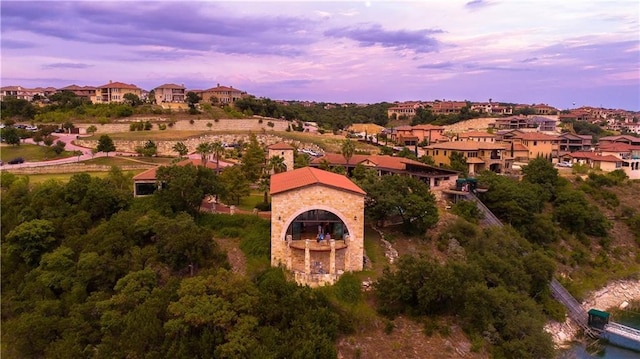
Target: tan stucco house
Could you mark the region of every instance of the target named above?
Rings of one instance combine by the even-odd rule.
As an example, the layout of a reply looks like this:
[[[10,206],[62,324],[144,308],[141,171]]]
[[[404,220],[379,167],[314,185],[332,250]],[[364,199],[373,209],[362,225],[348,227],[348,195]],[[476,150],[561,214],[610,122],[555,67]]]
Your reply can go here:
[[[365,192],[345,176],[311,167],[305,167],[295,170],[276,174],[271,177],[270,191],[272,202],[271,225],[271,265],[283,267],[293,273],[297,283],[314,287],[334,284],[344,272],[362,271],[364,251],[364,204]],[[318,241],[321,234],[325,239]]]

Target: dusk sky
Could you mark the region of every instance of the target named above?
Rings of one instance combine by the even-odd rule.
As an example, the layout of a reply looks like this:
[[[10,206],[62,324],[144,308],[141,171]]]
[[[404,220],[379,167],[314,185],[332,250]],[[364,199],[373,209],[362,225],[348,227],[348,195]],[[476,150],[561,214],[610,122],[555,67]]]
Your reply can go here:
[[[567,0],[379,1],[340,2],[336,1],[267,1],[261,2],[179,1],[103,1],[43,2],[2,0],[0,4],[1,28],[1,85],[42,86],[64,87],[71,84],[97,86],[113,81],[131,83],[148,90],[165,83],[183,84],[189,89],[206,89],[220,84],[240,89],[256,96],[274,99],[368,103],[437,99],[548,104],[563,109],[584,105],[640,111],[640,2],[636,0],[577,1]]]

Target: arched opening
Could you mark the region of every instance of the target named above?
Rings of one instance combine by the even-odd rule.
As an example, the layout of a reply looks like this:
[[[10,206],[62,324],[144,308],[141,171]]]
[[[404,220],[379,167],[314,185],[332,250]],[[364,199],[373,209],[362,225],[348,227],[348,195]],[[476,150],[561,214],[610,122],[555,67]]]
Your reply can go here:
[[[299,214],[291,221],[286,231],[285,237],[291,236],[291,240],[296,241],[309,239],[312,240],[325,239],[343,240],[348,231],[346,224],[334,213],[328,210],[320,209],[312,209]]]

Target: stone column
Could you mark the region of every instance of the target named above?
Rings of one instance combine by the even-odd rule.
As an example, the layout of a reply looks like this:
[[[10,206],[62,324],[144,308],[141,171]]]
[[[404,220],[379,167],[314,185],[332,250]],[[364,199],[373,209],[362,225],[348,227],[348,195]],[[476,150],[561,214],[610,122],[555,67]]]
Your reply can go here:
[[[352,249],[350,245],[350,235],[345,235],[344,237],[344,241],[346,246],[344,259],[345,263],[344,268],[345,271],[351,271],[351,255]]]
[[[336,263],[335,258],[336,254],[335,245],[335,239],[331,238],[329,241],[330,246],[331,250],[330,254],[329,273],[332,274],[336,274]]]
[[[311,263],[310,254],[309,243],[309,239],[306,239],[305,242],[305,269],[304,269],[306,274],[310,274],[311,272]]]

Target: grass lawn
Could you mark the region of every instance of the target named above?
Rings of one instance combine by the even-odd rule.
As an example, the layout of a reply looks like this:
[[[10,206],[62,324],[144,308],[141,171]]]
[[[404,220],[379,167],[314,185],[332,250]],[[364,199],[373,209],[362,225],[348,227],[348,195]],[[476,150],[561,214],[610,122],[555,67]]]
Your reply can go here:
[[[296,140],[305,143],[311,143],[316,145],[328,152],[339,153],[343,144],[345,137],[341,135],[335,135],[327,133],[322,135],[310,133],[294,132],[277,132],[276,135],[286,138]],[[379,148],[373,145],[368,144],[356,141],[357,140],[352,139],[356,146],[356,150],[360,151],[364,151],[372,153],[379,153]]]
[[[146,165],[160,165],[169,164],[175,159],[168,157],[131,157],[113,156],[108,157],[97,157],[83,162],[89,164],[95,165],[118,166],[127,166],[143,164]]]
[[[38,161],[58,159],[74,156],[74,153],[70,151],[64,151],[58,155],[49,147],[23,143],[18,146],[4,146],[0,147],[0,159],[5,162],[18,157],[22,157],[27,161]]]
[[[17,175],[18,177],[27,176],[29,177],[29,184],[40,184],[45,182],[49,180],[54,180],[62,182],[68,182],[71,177],[77,173],[54,173],[50,174],[39,174],[21,175]],[[101,178],[107,177],[108,172],[88,172],[89,175]],[[123,171],[124,175],[131,174],[134,176],[144,170],[139,170],[137,171]]]
[[[239,209],[248,211],[252,211],[255,206],[259,203],[263,202],[264,196],[264,194],[260,192],[253,192],[247,197],[245,197],[241,199],[240,204],[238,207]]]
[[[147,140],[160,141],[183,140],[204,135],[213,131],[191,130],[168,130],[170,129],[162,131],[158,130],[122,132],[107,134],[114,140]],[[90,140],[98,140],[102,134],[97,133],[89,137],[83,137],[83,139]]]

